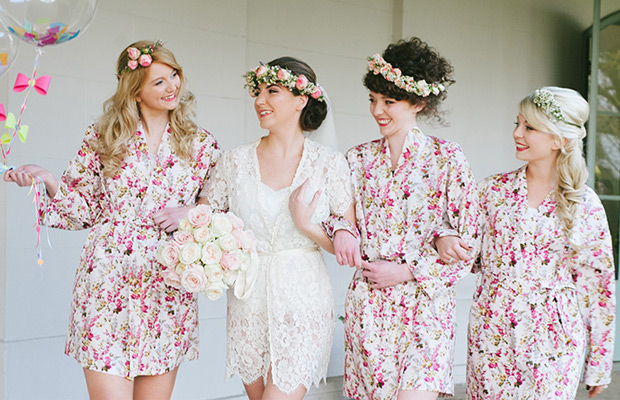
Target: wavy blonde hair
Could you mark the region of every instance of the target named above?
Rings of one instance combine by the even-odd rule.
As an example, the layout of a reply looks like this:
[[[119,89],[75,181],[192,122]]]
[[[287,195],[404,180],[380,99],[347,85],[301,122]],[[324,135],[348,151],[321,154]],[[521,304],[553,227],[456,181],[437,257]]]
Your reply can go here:
[[[583,201],[583,196],[588,173],[583,154],[583,140],[586,135],[585,124],[589,114],[589,104],[579,93],[571,89],[550,86],[542,88],[551,92],[559,105],[566,120],[579,126],[574,126],[561,121],[552,122],[542,109],[534,104],[534,91],[520,102],[519,111],[533,128],[539,131],[553,133],[561,147],[556,162],[556,168],[558,176],[558,186],[556,192],[557,205],[556,210],[568,237],[574,225],[574,218],[576,214],[577,205]]]
[[[134,136],[141,116],[136,98],[142,89],[149,72],[148,67],[138,67],[134,70],[122,69],[129,62],[127,48],[134,47],[139,49],[151,46],[155,46],[155,42],[147,41],[138,41],[126,47],[121,53],[117,62],[118,80],[117,89],[113,96],[104,102],[102,115],[95,125],[99,135],[99,140],[94,145],[100,157],[104,176],[111,177],[119,170],[127,150],[127,145]],[[178,95],[179,103],[177,107],[169,112],[169,122],[173,149],[176,155],[183,159],[189,160],[192,154],[193,146],[193,135],[200,130],[193,120],[194,116],[193,108],[195,104],[195,96],[187,90],[186,83],[181,66],[177,62],[172,52],[161,45],[151,53],[152,61],[162,63],[177,71],[181,82]]]

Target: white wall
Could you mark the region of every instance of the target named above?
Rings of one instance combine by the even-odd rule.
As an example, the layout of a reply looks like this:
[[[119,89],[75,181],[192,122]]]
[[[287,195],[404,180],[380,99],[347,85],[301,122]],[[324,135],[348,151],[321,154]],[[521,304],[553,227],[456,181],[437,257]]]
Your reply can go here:
[[[361,84],[366,56],[383,50],[392,39],[392,0],[229,0],[225,2],[214,0],[102,0],[92,25],[79,39],[47,49],[39,64],[39,74],[53,75],[48,96],[32,93],[23,119],[31,128],[27,144],[16,143],[9,162],[16,165],[36,161],[59,176],[79,144],[85,128],[101,113],[101,103],[115,91],[115,59],[126,44],[141,39],[162,39],[176,55],[198,100],[197,117],[199,124],[212,132],[225,149],[255,139],[263,133],[258,127],[241,75],[259,62],[285,55],[297,56],[311,64],[332,99],[341,151],[377,136],[377,129],[367,110],[367,95]],[[462,143],[478,180],[492,173],[517,167],[510,138],[516,103],[535,87],[545,84],[576,85],[575,64],[579,61],[579,33],[591,24],[591,3],[583,0],[514,1],[506,0],[432,1],[403,0],[402,36],[419,35],[454,63],[457,84],[452,87],[446,106],[451,124],[448,128],[424,127],[425,132]],[[74,272],[85,233],[49,230],[53,250],[44,246],[44,266],[37,266],[34,245],[33,208],[25,190],[0,183],[0,342],[0,399],[71,399],[87,397],[81,370],[75,362],[62,354]],[[182,365],[173,397],[177,399],[213,399],[243,394],[239,379],[224,380],[225,301],[200,301],[201,359]],[[18,71],[30,75],[35,49],[22,43],[18,58],[9,72],[0,77],[0,101],[15,114],[24,96],[9,89]],[[457,379],[463,378],[464,332],[473,282],[467,278],[459,287]],[[330,260],[337,312],[342,315],[343,301],[350,272]],[[342,327],[338,326],[329,374],[342,375]],[[620,0],[604,0],[603,14],[620,9]]]

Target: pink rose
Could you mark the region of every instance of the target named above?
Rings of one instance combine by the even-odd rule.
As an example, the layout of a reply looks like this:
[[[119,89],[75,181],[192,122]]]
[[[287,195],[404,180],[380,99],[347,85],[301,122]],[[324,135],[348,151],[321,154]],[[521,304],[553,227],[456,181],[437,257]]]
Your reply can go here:
[[[133,60],[137,60],[140,55],[140,51],[137,48],[131,47],[127,49],[129,59]]]
[[[166,243],[157,250],[156,256],[158,261],[162,264],[168,267],[173,267],[178,263],[180,246],[176,242],[172,241]]]
[[[207,225],[211,222],[212,212],[210,207],[203,204],[201,204],[191,209],[190,209],[187,215],[187,218],[192,225],[198,227]]]
[[[147,54],[144,54],[140,56],[138,61],[141,66],[143,67],[147,67],[151,65],[152,61],[152,60],[151,56]]]
[[[242,219],[241,219],[231,212],[226,213],[232,225],[233,230],[234,229],[243,229],[244,225],[244,223]]]
[[[220,261],[220,264],[225,271],[230,271],[235,270],[239,268],[239,261],[234,253],[224,253]]]
[[[283,69],[279,69],[277,73],[277,78],[280,80],[284,81],[290,78],[290,74],[287,70]]]
[[[266,65],[261,65],[256,69],[255,73],[257,77],[258,78],[259,78],[264,75],[265,75],[268,69]]]
[[[204,290],[207,286],[208,281],[205,275],[202,267],[196,264],[190,264],[187,268],[181,275],[181,282],[183,286],[188,292],[195,293]]]
[[[139,63],[135,60],[130,60],[127,65],[129,69],[134,70],[137,68],[138,64]]]
[[[312,98],[317,99],[321,97],[322,93],[322,92],[321,88],[317,87],[316,89],[311,95]]]
[[[250,251],[254,251],[256,244],[256,240],[252,232],[250,231],[232,230],[232,234],[236,241],[238,246],[245,250]]]
[[[392,71],[396,76],[400,77],[402,73],[400,69],[396,68],[395,67]]]
[[[173,233],[173,237],[174,241],[180,245],[194,241],[193,234],[192,236],[191,232],[186,231],[178,230]]]
[[[302,74],[301,76],[300,74],[295,83],[295,87],[299,90],[303,90],[308,84],[308,79]]]
[[[172,287],[177,289],[181,289],[182,288],[181,279],[179,275],[172,269],[168,269],[163,271],[162,272],[162,276],[165,284]]]

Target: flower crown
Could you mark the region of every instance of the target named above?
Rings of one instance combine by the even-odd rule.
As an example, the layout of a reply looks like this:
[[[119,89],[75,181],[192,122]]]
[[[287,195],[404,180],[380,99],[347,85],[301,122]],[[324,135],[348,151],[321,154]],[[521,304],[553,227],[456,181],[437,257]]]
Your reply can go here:
[[[125,70],[135,70],[139,66],[145,67],[149,67],[152,62],[152,58],[151,54],[157,49],[165,44],[158,40],[153,44],[139,49],[135,47],[131,47],[127,48],[128,58],[127,64],[121,66],[118,72],[118,78]]]
[[[391,64],[385,61],[385,59],[378,53],[368,57],[368,63],[369,71],[372,71],[376,75],[380,74],[387,80],[393,83],[399,88],[404,90],[409,93],[413,93],[421,97],[428,97],[430,94],[437,95],[446,89],[444,85],[439,82],[428,83],[424,80],[416,81],[413,77],[402,74],[401,70],[397,68],[393,68]]]
[[[547,89],[537,89],[534,93],[533,99],[533,103],[542,110],[543,113],[546,114],[550,121],[553,122],[561,121],[569,125],[574,126],[578,128],[582,128],[582,126],[566,120],[564,115],[559,104],[556,100],[552,92]]]
[[[287,88],[292,91],[296,90],[302,95],[306,95],[321,102],[325,101],[323,90],[321,86],[309,81],[305,75],[301,74],[297,76],[289,70],[276,65],[272,66],[262,63],[242,76],[247,80],[244,86],[248,88],[250,94],[254,97],[260,84],[265,83],[268,85],[279,84]]]

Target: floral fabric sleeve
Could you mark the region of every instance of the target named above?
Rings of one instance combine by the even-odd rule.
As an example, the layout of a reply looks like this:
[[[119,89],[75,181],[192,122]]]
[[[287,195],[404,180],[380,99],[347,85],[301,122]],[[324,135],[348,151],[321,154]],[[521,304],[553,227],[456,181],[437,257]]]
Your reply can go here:
[[[230,152],[225,152],[218,159],[214,168],[210,171],[209,175],[199,196],[202,197],[206,197],[210,206],[215,210],[226,211],[229,209],[228,198],[228,182],[227,171],[230,170]]]
[[[103,185],[101,165],[98,154],[93,147],[93,142],[99,138],[92,125],[88,130],[80,148],[61,177],[58,190],[54,198],[50,199],[45,195],[42,201],[40,218],[43,224],[48,226],[62,229],[73,230],[87,229],[93,226],[102,210],[101,203],[103,196]]]
[[[580,230],[579,235],[584,238],[585,244],[573,260],[573,275],[579,296],[582,318],[587,328],[588,336],[588,347],[583,378],[584,383],[591,386],[604,385],[610,383],[613,363],[616,306],[615,301],[615,283],[612,244],[604,209],[598,198],[591,189],[587,188],[585,199],[587,207],[586,214],[583,218],[583,223],[579,225]]]
[[[467,160],[464,154],[458,145],[452,144],[445,154],[448,164],[442,177],[442,181],[445,197],[439,223],[435,225],[441,227],[432,229],[428,237],[435,239],[433,235],[442,232],[458,236],[475,249],[478,247],[477,219],[478,215],[478,204],[476,183]],[[471,262],[458,262],[451,264],[446,264],[442,262],[432,244],[432,240],[427,240],[423,246],[417,249],[413,246],[408,246],[409,249],[414,248],[405,255],[405,259],[409,265],[415,278],[431,298],[440,290],[451,287],[468,273],[471,268]]]

